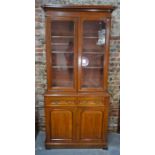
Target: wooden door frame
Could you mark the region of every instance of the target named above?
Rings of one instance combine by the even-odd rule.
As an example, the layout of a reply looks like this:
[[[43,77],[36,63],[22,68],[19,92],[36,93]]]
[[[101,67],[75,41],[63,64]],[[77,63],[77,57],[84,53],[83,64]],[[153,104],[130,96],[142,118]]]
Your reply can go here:
[[[78,18],[76,17],[54,17],[46,16],[46,47],[46,58],[47,74],[47,87],[48,91],[64,91],[62,92],[69,91],[77,91],[77,77],[78,69],[77,65],[78,53],[77,49],[78,45],[77,43],[78,35]],[[51,35],[49,35],[49,33],[51,34],[52,20],[61,21],[73,21],[74,23],[74,75],[73,84],[73,88],[65,87],[52,87],[52,75],[51,71],[52,67],[52,53],[51,55],[52,50],[51,39]]]
[[[111,21],[111,17],[105,17],[102,15],[98,16],[94,15],[95,16],[86,15],[88,16],[84,16],[80,17],[79,24],[79,31],[78,36],[79,34],[78,41],[78,91],[81,92],[88,92],[97,91],[95,92],[102,91],[107,91],[108,85],[108,72],[109,56],[109,52],[110,40],[109,42],[110,36],[110,31]],[[104,50],[105,50],[104,55],[103,73],[103,83],[102,88],[81,88],[82,71],[81,61],[82,57],[83,37],[83,22],[86,21],[96,21],[98,20],[103,20],[106,26],[106,39]]]

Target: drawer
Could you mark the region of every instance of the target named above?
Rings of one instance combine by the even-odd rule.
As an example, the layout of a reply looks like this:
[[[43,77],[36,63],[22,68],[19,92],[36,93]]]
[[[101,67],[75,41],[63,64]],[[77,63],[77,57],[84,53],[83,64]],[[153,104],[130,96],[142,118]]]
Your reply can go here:
[[[75,105],[76,103],[76,97],[59,97],[51,96],[53,97],[49,96],[47,97],[45,97],[45,105],[48,106],[60,106],[58,105],[63,106],[61,105],[68,106]]]
[[[79,97],[78,100],[78,105],[81,106],[104,106],[104,97],[99,97],[101,96],[97,97]]]

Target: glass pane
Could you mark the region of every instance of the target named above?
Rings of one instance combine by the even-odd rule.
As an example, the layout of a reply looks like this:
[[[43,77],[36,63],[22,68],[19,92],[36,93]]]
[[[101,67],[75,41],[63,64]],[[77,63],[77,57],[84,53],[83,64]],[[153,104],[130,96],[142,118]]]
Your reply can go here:
[[[105,25],[103,21],[84,21],[83,26],[83,39],[82,58],[81,64],[82,68],[82,78],[81,82],[82,84],[82,88],[99,88],[103,87],[103,75],[104,67],[103,69],[104,59],[104,54],[105,36]]]
[[[52,74],[53,78],[52,85],[54,87],[59,87],[57,86],[62,87],[67,87],[71,86],[69,87],[73,86],[73,68],[53,68],[52,70],[53,76]]]
[[[52,74],[52,87],[73,87],[74,81],[74,22],[72,21],[52,21],[52,27],[51,25],[52,35],[52,54],[52,70],[51,68]]]

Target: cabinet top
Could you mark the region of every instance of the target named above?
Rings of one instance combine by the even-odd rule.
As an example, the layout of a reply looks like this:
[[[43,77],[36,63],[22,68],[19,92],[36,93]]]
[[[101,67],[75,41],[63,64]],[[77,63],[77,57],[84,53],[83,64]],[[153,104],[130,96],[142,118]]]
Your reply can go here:
[[[96,11],[111,12],[117,7],[110,5],[43,5],[42,7],[45,11],[50,10],[56,10],[71,11],[92,11],[90,12]]]

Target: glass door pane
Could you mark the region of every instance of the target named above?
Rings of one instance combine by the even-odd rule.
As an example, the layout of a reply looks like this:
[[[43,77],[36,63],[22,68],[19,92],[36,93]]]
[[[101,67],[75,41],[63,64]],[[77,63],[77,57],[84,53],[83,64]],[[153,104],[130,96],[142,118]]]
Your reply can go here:
[[[103,84],[104,60],[105,39],[105,24],[103,21],[99,21],[92,20],[88,21],[84,21],[83,24],[83,39],[82,43],[81,70],[82,79],[81,80],[81,85],[82,89],[85,88],[103,88]]]
[[[75,33],[74,28],[75,26],[74,21],[64,20],[65,21],[59,20],[53,20],[51,26],[51,41],[52,53],[51,51],[52,59],[52,64],[51,68],[52,76],[52,87],[62,87],[73,88],[74,86],[74,44],[74,39]]]

